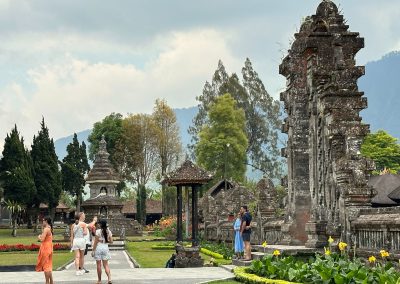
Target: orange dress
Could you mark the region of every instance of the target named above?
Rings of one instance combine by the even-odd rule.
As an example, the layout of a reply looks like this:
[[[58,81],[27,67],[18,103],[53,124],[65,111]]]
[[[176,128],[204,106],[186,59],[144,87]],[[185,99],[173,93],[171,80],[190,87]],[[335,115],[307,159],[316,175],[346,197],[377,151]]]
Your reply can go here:
[[[52,260],[53,252],[52,235],[50,229],[41,244],[38,256],[36,268],[35,270],[39,272],[42,271],[52,271]]]

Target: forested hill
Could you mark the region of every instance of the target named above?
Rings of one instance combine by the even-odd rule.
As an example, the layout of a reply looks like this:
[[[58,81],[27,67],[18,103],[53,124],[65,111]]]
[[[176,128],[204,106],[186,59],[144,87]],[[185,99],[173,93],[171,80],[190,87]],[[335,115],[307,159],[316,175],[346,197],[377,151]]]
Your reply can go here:
[[[394,52],[384,56],[383,58],[377,61],[371,62],[366,65],[366,75],[360,78],[359,83],[359,87],[360,91],[364,91],[368,101],[368,109],[361,112],[362,120],[371,126],[371,131],[375,131],[379,129],[383,129],[396,138],[400,138],[400,52]],[[190,137],[187,130],[191,123],[193,118],[197,112],[197,107],[189,107],[191,108],[175,109],[175,111],[180,129],[182,143],[185,148],[190,141]],[[56,153],[61,160],[66,155],[66,147],[72,140],[72,135],[67,137],[61,138],[55,141]],[[87,138],[91,130],[86,130],[78,133],[78,140],[87,142]]]
[[[368,101],[368,108],[361,113],[364,122],[370,125],[373,132],[382,129],[386,131],[391,135],[400,139],[400,61],[400,52],[393,52],[386,55],[381,59],[377,61],[371,62],[366,65],[366,74],[359,79],[359,90],[364,91]]]

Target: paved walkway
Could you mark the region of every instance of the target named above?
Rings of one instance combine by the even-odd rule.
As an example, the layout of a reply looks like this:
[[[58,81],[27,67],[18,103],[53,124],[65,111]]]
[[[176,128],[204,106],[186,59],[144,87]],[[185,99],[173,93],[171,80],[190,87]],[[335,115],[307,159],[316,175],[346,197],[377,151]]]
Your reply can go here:
[[[173,283],[182,284],[192,284],[221,279],[230,278],[234,275],[223,268],[211,267],[178,269],[156,268],[134,268],[133,264],[129,259],[125,251],[119,250],[111,251],[112,258],[110,261],[110,266],[112,278],[114,284],[148,284],[152,283],[169,284]],[[53,271],[53,277],[56,284],[60,283],[79,284],[96,283],[97,279],[96,266],[95,260],[91,257],[90,252],[85,258],[85,266],[90,272],[80,276],[75,276],[75,267],[73,263],[67,266],[65,271]],[[29,284],[44,283],[44,278],[43,273],[35,272],[0,272],[0,284],[14,284],[18,283]],[[104,283],[107,283],[107,278],[103,270],[102,278]]]
[[[169,284],[173,283],[180,284],[192,284],[233,277],[233,274],[224,269],[216,267],[205,267],[201,268],[182,268],[178,269],[156,268],[117,269],[111,269],[113,284],[129,284],[133,283],[138,284],[151,284],[149,283]],[[44,283],[44,278],[43,273],[35,272],[4,272],[0,274],[0,283],[5,284],[11,284],[20,283],[29,284]],[[61,283],[76,284],[80,283],[84,284],[91,283],[96,283],[97,279],[96,273],[94,271],[81,276],[76,276],[73,271],[67,270],[62,271],[57,271],[53,272],[53,277],[56,284]],[[105,274],[102,282],[107,284]]]

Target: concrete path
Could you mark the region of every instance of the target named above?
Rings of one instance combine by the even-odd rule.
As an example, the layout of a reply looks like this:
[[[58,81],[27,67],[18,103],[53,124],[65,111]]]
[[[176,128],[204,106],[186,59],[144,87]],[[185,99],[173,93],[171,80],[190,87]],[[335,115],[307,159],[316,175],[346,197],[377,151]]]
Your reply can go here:
[[[127,269],[134,268],[133,264],[124,250],[111,250],[110,252],[111,256],[111,260],[109,262],[110,268],[111,270],[116,269]],[[90,273],[96,274],[96,262],[92,256],[91,257],[91,252],[90,250],[86,256],[85,255],[84,267],[91,272],[88,273]],[[75,266],[73,262],[66,267],[67,271],[71,271],[71,273],[75,272]]]
[[[149,283],[169,284],[173,283],[180,284],[192,284],[221,279],[232,278],[233,274],[222,268],[214,267],[205,267],[201,268],[182,268],[178,269],[156,268],[116,269],[111,270],[113,282],[115,284],[129,284],[133,283],[138,284],[151,284]],[[0,283],[5,284],[11,284],[20,283],[29,284],[44,283],[44,278],[43,273],[35,272],[4,272],[0,274]],[[81,276],[76,276],[73,270],[66,270],[62,271],[57,271],[53,272],[54,283],[58,284],[61,283],[76,284],[83,283],[81,284],[96,283],[97,279],[95,271],[86,274]],[[107,283],[104,273],[103,283]]]

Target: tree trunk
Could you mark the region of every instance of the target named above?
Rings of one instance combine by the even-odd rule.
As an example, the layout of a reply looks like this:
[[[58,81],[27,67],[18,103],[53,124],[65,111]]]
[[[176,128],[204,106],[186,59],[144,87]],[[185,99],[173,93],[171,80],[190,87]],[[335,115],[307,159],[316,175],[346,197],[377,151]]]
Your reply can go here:
[[[78,214],[81,210],[81,197],[83,197],[78,195],[77,197],[77,201],[76,210],[75,214]]]
[[[12,223],[12,236],[15,237],[17,236],[17,215],[15,214],[13,214]]]

